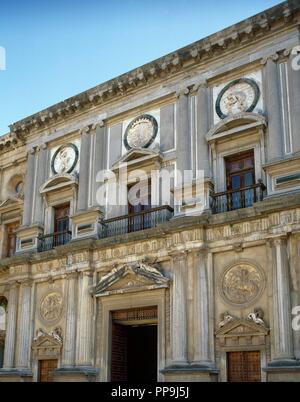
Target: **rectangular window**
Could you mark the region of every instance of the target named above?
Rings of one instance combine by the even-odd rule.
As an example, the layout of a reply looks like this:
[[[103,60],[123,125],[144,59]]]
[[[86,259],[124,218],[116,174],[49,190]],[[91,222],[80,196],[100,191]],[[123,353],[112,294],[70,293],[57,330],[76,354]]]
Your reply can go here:
[[[16,222],[6,225],[7,241],[6,253],[6,257],[10,257],[14,255],[15,254],[16,246],[16,230],[17,230],[19,226],[19,222]]]
[[[255,174],[254,151],[252,150],[231,156],[225,159],[226,169],[226,182],[228,194],[228,209],[237,209],[252,206],[256,199],[256,194],[255,189],[250,188],[255,185]]]

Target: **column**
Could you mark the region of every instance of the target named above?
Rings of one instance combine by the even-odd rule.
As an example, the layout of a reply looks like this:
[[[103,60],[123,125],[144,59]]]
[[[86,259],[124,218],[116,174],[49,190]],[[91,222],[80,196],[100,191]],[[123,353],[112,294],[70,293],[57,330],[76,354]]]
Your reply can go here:
[[[92,358],[91,354],[92,346],[92,326],[93,304],[93,298],[88,288],[92,285],[92,274],[89,272],[83,272],[80,274],[78,294],[78,317],[76,347],[76,366],[90,366]]]
[[[176,119],[177,153],[177,159],[178,163],[177,168],[183,173],[184,170],[189,170],[192,168],[191,159],[191,148],[190,127],[189,98],[189,89],[186,88],[177,94],[178,98],[176,106]]]
[[[194,315],[193,319],[194,323],[194,353],[193,364],[200,365],[207,365],[211,363],[210,348],[210,332],[209,301],[210,297],[209,292],[209,286],[208,279],[209,281],[208,268],[208,253],[206,249],[198,249],[194,255],[194,267],[195,271],[194,280],[194,310],[193,308]]]
[[[35,149],[31,149],[28,153],[27,162],[27,170],[25,182],[24,195],[25,193],[24,201],[23,224],[25,226],[30,226],[32,222],[32,215],[33,195],[34,191],[35,171]]]
[[[62,357],[62,367],[70,366],[74,366],[75,362],[75,354],[76,332],[76,323],[77,301],[76,293],[77,289],[77,284],[78,272],[73,272],[68,275],[68,286],[66,306],[65,323],[65,330],[63,346]]]
[[[19,286],[17,282],[11,284],[9,292],[8,303],[7,326],[5,341],[4,360],[3,368],[14,368],[14,356],[15,350],[16,330],[17,318],[18,302],[18,298]]]
[[[288,360],[293,358],[292,334],[291,321],[292,318],[291,313],[290,292],[289,273],[289,266],[286,242],[286,238],[279,238],[270,242],[272,258],[273,276],[273,336],[274,344],[272,360]]]
[[[207,83],[203,83],[198,86],[196,98],[197,100],[196,106],[197,126],[196,138],[197,142],[197,169],[204,170],[204,177],[210,177],[209,155],[209,151],[208,144],[206,140],[206,135],[209,130],[209,118],[208,95]]]
[[[299,66],[296,66],[296,60],[295,62],[296,55],[291,54],[289,60],[289,65],[288,69],[289,75],[289,81],[288,85],[289,91],[288,95],[289,95],[290,110],[292,137],[292,150],[294,153],[300,151],[300,137],[299,133],[300,121],[300,73]],[[295,68],[298,67],[298,69]]]
[[[47,177],[48,161],[48,153],[47,146],[45,143],[41,148],[40,146],[37,156],[37,174],[35,188],[35,193],[34,216],[34,220],[33,218],[35,224],[44,225],[44,214],[43,199],[39,191],[40,187],[45,181]]]
[[[91,128],[87,127],[81,130],[81,136],[80,159],[79,183],[78,198],[78,203],[77,207],[78,211],[83,211],[87,210],[88,206],[88,198],[90,181],[89,178],[90,167],[91,153],[91,140],[90,129]]]
[[[180,252],[172,253],[171,255],[173,259],[173,272],[172,295],[172,318],[171,320],[172,324],[171,335],[172,357],[173,365],[187,365],[187,301],[186,288],[187,266],[187,259],[186,252]]]
[[[17,331],[18,335],[17,339],[16,356],[16,368],[26,368],[30,366],[30,338],[31,330],[30,326],[31,318],[31,297],[32,281],[28,280],[23,282],[22,283],[20,289],[20,306],[18,316],[18,324]]]
[[[268,126],[267,157],[268,161],[281,157],[283,153],[283,136],[282,113],[281,101],[280,86],[278,66],[276,62],[276,56],[268,58],[265,68],[265,100],[268,122]]]

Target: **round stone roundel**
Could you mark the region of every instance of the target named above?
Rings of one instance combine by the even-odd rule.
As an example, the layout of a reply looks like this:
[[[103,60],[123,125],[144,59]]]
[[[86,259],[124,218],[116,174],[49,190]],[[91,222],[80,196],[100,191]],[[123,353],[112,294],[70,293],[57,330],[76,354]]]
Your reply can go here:
[[[133,120],[128,126],[125,133],[124,140],[124,144],[127,150],[134,148],[146,148],[150,146],[154,140],[157,134],[158,129],[158,125],[156,120],[153,116],[145,114],[138,117]]]
[[[219,289],[220,293],[224,300],[230,304],[237,305],[243,305],[250,304],[260,296],[264,288],[264,276],[262,270],[255,266],[244,262],[230,267],[223,273]]]
[[[52,323],[58,321],[60,318],[62,313],[63,305],[63,299],[61,294],[57,292],[51,292],[46,295],[42,300],[40,306],[40,313],[41,317],[44,321],[48,323]]]
[[[51,168],[54,174],[58,174],[71,173],[74,169],[78,161],[79,152],[77,147],[74,144],[70,143],[69,144],[63,145],[57,149],[52,158],[51,164]]]
[[[257,84],[253,79],[245,78],[241,78],[231,82],[222,89],[218,96],[216,103],[216,112],[221,119],[223,119],[231,115],[243,112],[252,112],[257,104],[259,99],[260,93],[259,88]]]

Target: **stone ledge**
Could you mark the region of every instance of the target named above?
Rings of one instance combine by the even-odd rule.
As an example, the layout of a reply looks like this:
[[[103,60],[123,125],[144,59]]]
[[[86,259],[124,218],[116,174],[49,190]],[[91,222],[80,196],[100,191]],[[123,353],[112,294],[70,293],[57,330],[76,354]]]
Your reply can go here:
[[[204,365],[195,365],[181,366],[177,366],[173,365],[175,366],[169,366],[159,371],[163,374],[184,373],[184,372],[191,373],[193,372],[198,373],[205,373],[218,374],[220,370],[212,366]]]
[[[300,371],[300,360],[283,360],[281,361],[273,361],[268,364],[267,367],[263,368],[263,371],[268,372],[274,372],[289,371],[287,372],[294,371]]]
[[[1,368],[0,371],[0,376],[11,376],[28,377],[32,377],[33,375],[32,371],[29,369],[9,369]]]

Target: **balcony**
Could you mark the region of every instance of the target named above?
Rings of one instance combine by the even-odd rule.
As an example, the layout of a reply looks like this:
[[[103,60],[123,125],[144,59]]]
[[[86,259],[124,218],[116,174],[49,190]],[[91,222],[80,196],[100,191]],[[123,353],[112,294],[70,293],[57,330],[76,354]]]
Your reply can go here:
[[[260,180],[257,184],[235,190],[231,190],[212,194],[212,213],[215,214],[250,207],[257,201],[262,201],[264,197],[266,187]]]
[[[100,238],[105,238],[120,235],[152,228],[160,224],[169,220],[173,215],[173,208],[166,205],[135,213],[121,216],[101,221],[102,226],[102,230],[100,234]]]
[[[38,252],[48,251],[51,250],[56,247],[59,246],[66,244],[71,240],[72,236],[70,231],[65,231],[63,232],[58,232],[50,234],[42,235],[41,234],[38,238]]]

